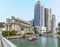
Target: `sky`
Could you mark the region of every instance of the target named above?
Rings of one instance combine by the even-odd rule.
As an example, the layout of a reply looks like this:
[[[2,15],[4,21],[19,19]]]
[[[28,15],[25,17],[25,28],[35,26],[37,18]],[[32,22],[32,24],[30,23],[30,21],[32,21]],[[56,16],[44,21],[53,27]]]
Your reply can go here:
[[[34,17],[34,4],[39,0],[0,0],[0,22],[3,21],[1,22],[6,21],[6,18],[11,18],[9,17],[14,16],[21,19],[28,21],[32,20]],[[60,23],[60,0],[40,0],[41,4],[42,5],[46,8],[51,8],[52,10],[52,14],[55,14],[56,16],[56,26],[59,21]]]

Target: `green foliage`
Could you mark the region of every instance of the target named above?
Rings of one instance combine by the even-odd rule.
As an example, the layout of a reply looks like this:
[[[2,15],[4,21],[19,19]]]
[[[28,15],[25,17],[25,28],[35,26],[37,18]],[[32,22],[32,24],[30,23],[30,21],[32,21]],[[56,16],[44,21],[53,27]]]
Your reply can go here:
[[[39,34],[38,33],[37,29],[35,32],[34,30],[35,34]]]
[[[60,30],[56,33],[60,35]]]
[[[60,23],[59,21],[58,26],[60,29]]]
[[[23,26],[22,28],[21,26],[21,30],[24,30]]]
[[[9,35],[10,31],[4,30],[3,32],[2,30],[2,35],[5,37]]]
[[[32,33],[26,33],[25,35],[34,34]]]
[[[4,28],[4,22],[0,22],[0,28]]]
[[[4,30],[3,29],[2,34],[4,37],[15,35],[17,34],[15,33],[19,32],[14,30],[8,31],[9,30]]]
[[[13,30],[11,32],[10,30],[10,35],[16,35],[17,31]]]
[[[36,28],[34,28],[35,35],[36,34],[38,34],[38,32]]]

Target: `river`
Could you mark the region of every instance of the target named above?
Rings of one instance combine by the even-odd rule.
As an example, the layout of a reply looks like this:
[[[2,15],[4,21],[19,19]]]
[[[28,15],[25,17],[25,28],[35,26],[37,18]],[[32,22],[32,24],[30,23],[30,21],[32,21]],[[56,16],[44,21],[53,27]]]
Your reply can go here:
[[[55,36],[57,35],[52,35],[50,36],[37,36],[38,40],[33,41],[29,41],[26,37],[25,39],[23,38],[10,39],[8,39],[18,47],[60,47],[60,39]]]

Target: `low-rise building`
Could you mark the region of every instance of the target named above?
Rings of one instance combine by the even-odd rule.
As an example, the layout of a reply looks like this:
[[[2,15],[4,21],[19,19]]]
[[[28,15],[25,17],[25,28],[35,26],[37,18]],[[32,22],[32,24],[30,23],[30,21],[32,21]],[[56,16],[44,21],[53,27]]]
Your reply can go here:
[[[27,22],[21,19],[17,18],[13,16],[12,15],[11,19],[7,18],[6,23],[6,30],[12,30],[21,31],[22,29],[20,28],[23,28],[25,33],[30,31],[31,26],[30,23]]]

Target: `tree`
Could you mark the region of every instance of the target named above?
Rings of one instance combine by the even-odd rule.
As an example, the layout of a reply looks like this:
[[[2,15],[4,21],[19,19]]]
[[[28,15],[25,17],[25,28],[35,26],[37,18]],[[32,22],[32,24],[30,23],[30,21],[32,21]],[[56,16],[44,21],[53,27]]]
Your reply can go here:
[[[59,21],[58,26],[60,29],[60,23]]]
[[[59,29],[57,33],[58,34],[60,35],[60,23],[59,21],[58,26]]]
[[[59,21],[58,25],[59,31],[60,29],[60,23]]]
[[[36,28],[34,28],[35,35],[36,34],[38,34],[38,32]]]
[[[4,24],[6,24],[4,22],[0,22],[0,28],[4,28]]]
[[[56,33],[60,35],[60,30]]]

